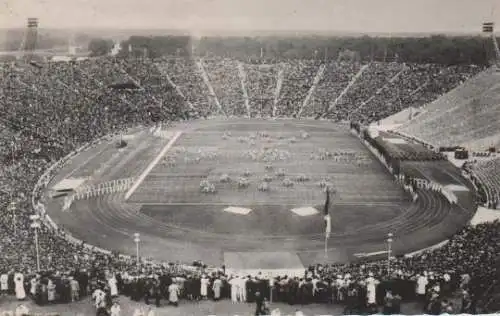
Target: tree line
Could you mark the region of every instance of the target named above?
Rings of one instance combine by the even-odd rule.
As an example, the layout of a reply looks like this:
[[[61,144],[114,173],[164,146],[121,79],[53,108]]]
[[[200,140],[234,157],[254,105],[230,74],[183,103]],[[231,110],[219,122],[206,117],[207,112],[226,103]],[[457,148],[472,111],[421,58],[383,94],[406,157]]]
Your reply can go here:
[[[160,58],[165,56],[187,57],[225,57],[247,61],[256,60],[277,61],[289,59],[313,59],[325,61],[336,60],[350,56],[365,62],[370,61],[393,61],[413,63],[432,63],[450,65],[468,64],[487,65],[495,59],[494,47],[490,37],[476,36],[453,37],[442,35],[436,35],[425,37],[332,37],[320,36],[286,37],[212,37],[193,38],[188,36],[133,36],[122,42],[119,56],[126,57],[137,57]],[[96,52],[98,48],[89,48],[92,52]],[[102,51],[95,55],[102,55]]]

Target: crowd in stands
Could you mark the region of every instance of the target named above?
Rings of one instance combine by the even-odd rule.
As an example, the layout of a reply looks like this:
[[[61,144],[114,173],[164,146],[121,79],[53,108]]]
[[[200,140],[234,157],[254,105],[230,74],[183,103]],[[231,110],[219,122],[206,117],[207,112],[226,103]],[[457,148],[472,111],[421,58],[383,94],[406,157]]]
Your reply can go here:
[[[493,87],[498,81],[500,74],[494,69],[488,69],[444,96],[427,105],[422,113],[413,120],[398,129],[407,134],[416,136],[437,146],[464,146],[471,150],[484,150],[490,146],[498,147],[499,143],[498,109],[498,95]],[[449,71],[442,73],[442,77],[456,79],[459,84],[464,80],[465,76],[452,75]],[[475,74],[482,69],[469,67],[471,74]],[[463,66],[458,69],[463,70]]]
[[[283,81],[277,105],[277,116],[281,116],[283,117],[295,115],[299,109],[303,104],[303,102],[313,83],[314,79],[318,72],[319,64],[317,61],[290,61],[285,67],[283,77]]]
[[[82,145],[110,133],[139,125],[149,126],[154,120],[150,107],[159,108],[160,120],[177,120],[210,115],[219,111],[208,96],[208,91],[199,72],[204,70],[190,60],[181,60],[153,62],[116,60],[103,58],[73,63],[44,63],[41,68],[19,64],[1,64],[1,88],[0,153],[2,164],[0,175],[0,208],[3,213],[0,217],[0,289],[20,299],[30,297],[39,305],[70,302],[93,294],[97,309],[111,309],[113,300],[118,293],[148,302],[177,304],[179,300],[217,299],[228,298],[238,301],[278,300],[294,304],[306,304],[314,301],[343,304],[352,311],[383,306],[386,312],[397,312],[400,300],[417,298],[422,300],[422,307],[431,313],[460,310],[473,313],[489,287],[489,281],[498,276],[498,262],[500,226],[499,222],[466,228],[453,237],[444,247],[409,258],[395,258],[387,272],[387,261],[312,267],[300,278],[282,276],[272,281],[260,276],[236,276],[225,273],[224,269],[211,270],[204,267],[182,267],[168,263],[142,262],[138,267],[136,260],[116,254],[102,253],[83,243],[70,242],[64,232],[45,225],[37,229],[41,271],[37,271],[37,251],[30,215],[34,214],[32,198],[38,201],[41,197],[32,195],[33,188],[44,171],[65,155]],[[284,75],[282,95],[278,103],[280,116],[293,115],[307,93],[319,67],[313,62],[291,62]],[[388,81],[403,69],[402,65],[390,65],[387,70],[379,64],[363,82],[373,88],[378,77]],[[110,89],[111,83],[134,80],[140,88],[134,91]],[[463,307],[452,306],[446,297],[457,289],[463,291]],[[359,97],[351,91],[346,99],[356,102],[370,96],[368,92],[358,88]],[[355,110],[344,102],[339,106],[344,111]],[[457,82],[452,80],[446,84],[450,87]],[[339,75],[344,81],[347,75]],[[359,68],[351,67],[353,73]],[[365,106],[368,111],[376,110]]]
[[[200,73],[200,68],[193,60],[185,59],[168,59],[157,64],[160,73],[171,81],[175,85],[178,92],[189,106],[191,108],[195,109],[200,116],[205,117],[218,113],[217,107],[214,101],[210,96],[208,89]]]
[[[249,102],[251,111],[250,115],[253,117],[259,116],[266,117],[272,117],[274,112],[273,110],[275,106],[275,92],[277,87],[278,73],[278,67],[275,65],[249,65],[251,64],[245,66],[246,78],[246,88],[248,92]]]
[[[323,63],[316,61],[290,61],[277,64],[261,63],[246,64],[246,86],[250,100],[252,116],[269,117],[276,93],[278,98],[275,115],[288,117],[298,113],[308,93],[312,88],[312,95],[302,111],[302,116],[309,117],[325,116],[337,120],[356,120],[365,123],[376,121],[400,111],[410,106],[418,107],[430,102],[479,72],[483,68],[472,66],[445,66],[430,64],[375,63],[362,64],[344,61]],[[234,66],[229,60],[220,61],[214,60],[211,69],[218,68],[221,73],[214,79],[215,85],[227,88],[219,90],[218,97],[229,100],[225,103],[241,103],[241,93],[235,93]],[[314,85],[315,76],[319,76],[319,81]],[[342,95],[352,81],[352,86]],[[320,71],[322,64],[325,71]],[[330,112],[326,113],[327,108],[331,108]],[[260,113],[263,108],[265,113]]]
[[[480,196],[483,203],[487,207],[491,209],[500,209],[500,158],[494,158],[475,162],[477,163],[464,163],[463,169],[467,172],[478,189],[478,193]]]
[[[248,114],[244,99],[244,98],[240,75],[237,62],[231,59],[204,59],[203,64],[211,83],[220,103],[223,108],[226,115],[231,116],[245,116]]]
[[[325,113],[328,108],[339,96],[348,85],[353,78],[354,75],[357,74],[361,66],[359,63],[343,62],[332,62],[327,64],[321,79],[316,86],[311,100],[308,106],[304,110],[302,115],[305,117],[316,117],[318,114]],[[339,112],[333,111],[329,116],[330,118],[338,120],[347,119]]]

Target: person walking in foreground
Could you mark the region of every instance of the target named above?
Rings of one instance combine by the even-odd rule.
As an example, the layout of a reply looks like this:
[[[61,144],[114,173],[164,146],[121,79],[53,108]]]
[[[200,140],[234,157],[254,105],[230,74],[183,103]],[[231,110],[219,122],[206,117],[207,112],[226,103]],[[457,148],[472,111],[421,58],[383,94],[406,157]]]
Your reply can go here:
[[[169,294],[169,305],[172,305],[176,307],[178,306],[179,287],[178,286],[173,279],[173,283],[169,286],[168,290]]]

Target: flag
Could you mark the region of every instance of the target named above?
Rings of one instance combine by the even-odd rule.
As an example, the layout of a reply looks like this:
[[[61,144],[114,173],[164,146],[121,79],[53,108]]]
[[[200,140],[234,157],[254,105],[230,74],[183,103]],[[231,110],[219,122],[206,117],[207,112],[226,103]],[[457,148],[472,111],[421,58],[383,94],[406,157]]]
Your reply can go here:
[[[325,216],[329,215],[329,211],[330,197],[329,191],[330,191],[328,187],[326,187],[326,198],[324,208],[324,214]]]
[[[327,186],[326,193],[326,198],[324,208],[325,229],[325,236],[327,239],[330,235],[331,231],[331,217],[329,213],[330,201],[330,191],[328,187]]]
[[[494,29],[494,23],[492,22],[487,22],[483,23],[482,29],[483,33],[493,33]]]

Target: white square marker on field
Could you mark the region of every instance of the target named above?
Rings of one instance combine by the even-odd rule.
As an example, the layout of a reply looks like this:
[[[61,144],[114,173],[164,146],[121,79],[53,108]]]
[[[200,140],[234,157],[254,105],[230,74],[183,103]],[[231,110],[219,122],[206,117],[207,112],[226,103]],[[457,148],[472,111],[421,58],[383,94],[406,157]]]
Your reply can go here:
[[[310,216],[319,213],[315,208],[311,207],[300,207],[302,208],[297,208],[291,209],[292,212],[300,216]]]
[[[240,215],[248,215],[252,210],[252,209],[237,207],[228,207],[223,210],[226,212],[227,212]]]

